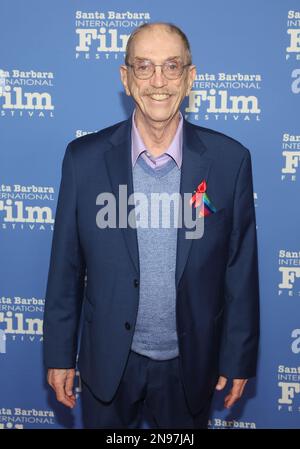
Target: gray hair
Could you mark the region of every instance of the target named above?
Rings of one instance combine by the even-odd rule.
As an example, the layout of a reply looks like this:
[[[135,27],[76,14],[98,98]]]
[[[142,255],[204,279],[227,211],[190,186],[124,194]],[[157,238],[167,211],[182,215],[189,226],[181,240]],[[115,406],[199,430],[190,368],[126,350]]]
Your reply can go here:
[[[173,32],[180,36],[184,45],[186,51],[187,57],[187,63],[190,64],[192,63],[192,58],[190,44],[188,39],[184,32],[177,26],[171,23],[163,22],[154,22],[150,23],[144,23],[135,29],[131,34],[127,42],[125,60],[125,64],[128,65],[129,63],[129,59],[132,43],[138,33],[146,29],[150,29],[158,25],[164,26],[169,32]]]

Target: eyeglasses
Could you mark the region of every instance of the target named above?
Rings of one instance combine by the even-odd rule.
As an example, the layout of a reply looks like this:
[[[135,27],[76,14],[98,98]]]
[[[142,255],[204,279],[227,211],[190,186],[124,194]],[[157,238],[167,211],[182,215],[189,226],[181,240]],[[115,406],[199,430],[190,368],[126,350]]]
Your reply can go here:
[[[180,61],[167,61],[160,65],[154,64],[149,60],[138,60],[131,64],[125,64],[132,68],[135,76],[139,79],[144,79],[142,80],[150,79],[153,75],[156,67],[161,67],[162,73],[167,79],[172,80],[177,79],[182,76],[183,71],[186,67],[192,64],[184,64]]]

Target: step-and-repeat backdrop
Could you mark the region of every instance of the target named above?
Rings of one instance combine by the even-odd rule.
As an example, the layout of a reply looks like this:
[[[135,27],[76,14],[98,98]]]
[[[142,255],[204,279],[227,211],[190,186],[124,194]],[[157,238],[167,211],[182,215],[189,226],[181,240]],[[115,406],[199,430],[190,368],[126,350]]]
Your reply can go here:
[[[186,1],[170,0],[149,2],[145,0],[56,0],[49,2],[34,0],[2,0],[0,6],[0,263],[0,428],[82,428],[80,405],[81,384],[79,371],[76,378],[77,407],[72,411],[57,403],[53,394],[47,386],[42,360],[42,322],[51,244],[61,170],[61,164],[67,143],[75,138],[108,126],[129,116],[133,105],[124,94],[119,77],[119,66],[124,60],[124,51],[129,34],[144,21],[170,21],[182,27],[190,39],[197,76],[193,88],[182,109],[183,114],[191,122],[223,132],[242,142],[252,153],[259,254],[261,301],[261,342],[257,380],[249,382],[245,397],[230,411],[222,409],[225,392],[216,394],[209,426],[216,429],[231,428],[300,428],[300,167],[300,0],[253,0],[249,2],[237,0]]]

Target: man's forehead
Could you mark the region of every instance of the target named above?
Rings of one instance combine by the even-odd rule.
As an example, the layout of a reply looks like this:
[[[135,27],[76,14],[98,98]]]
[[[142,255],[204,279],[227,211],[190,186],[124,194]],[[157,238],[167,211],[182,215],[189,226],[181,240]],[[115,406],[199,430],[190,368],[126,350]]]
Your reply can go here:
[[[160,59],[165,59],[176,56],[181,57],[184,53],[185,49],[181,37],[177,33],[169,31],[161,27],[159,28],[152,28],[141,31],[135,36],[132,47],[132,56],[137,57],[148,57],[146,58],[154,57]]]

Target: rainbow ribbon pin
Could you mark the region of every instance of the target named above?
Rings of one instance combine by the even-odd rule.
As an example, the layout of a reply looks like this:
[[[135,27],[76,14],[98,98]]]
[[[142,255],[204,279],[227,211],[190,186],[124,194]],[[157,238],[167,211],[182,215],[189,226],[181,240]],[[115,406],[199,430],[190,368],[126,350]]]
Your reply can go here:
[[[216,212],[216,208],[213,205],[208,196],[206,192],[207,185],[205,180],[203,180],[198,186],[191,198],[190,203],[191,207],[194,203],[194,207],[196,208],[200,205],[201,206],[199,212],[199,217],[204,217],[211,214]]]

